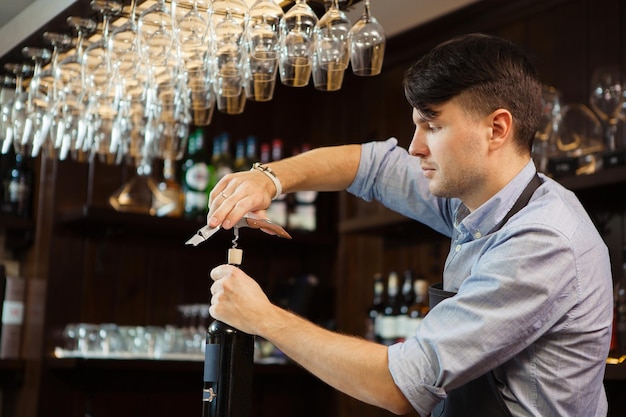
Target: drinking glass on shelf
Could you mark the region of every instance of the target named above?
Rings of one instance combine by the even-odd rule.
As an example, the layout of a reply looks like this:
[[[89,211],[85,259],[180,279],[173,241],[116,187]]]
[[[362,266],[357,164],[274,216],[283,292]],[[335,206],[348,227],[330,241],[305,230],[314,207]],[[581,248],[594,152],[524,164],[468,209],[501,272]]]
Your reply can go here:
[[[318,22],[315,27],[314,34],[314,50],[312,70],[314,85],[316,89],[324,91],[335,91],[341,88],[345,70],[348,66],[350,58],[350,45],[349,40],[350,26],[350,22],[346,15],[339,9],[338,0],[333,0],[331,6]]]
[[[370,0],[365,0],[365,4],[364,13],[351,29],[350,34],[351,53],[350,60],[354,74],[360,76],[374,76],[380,74],[382,67],[386,42],[384,30],[375,17],[371,16],[370,4]]]
[[[279,64],[281,83],[287,86],[298,87],[303,87],[307,85],[310,79],[314,51],[313,47],[314,29],[318,19],[313,10],[307,5],[305,0],[297,0],[295,4],[285,14],[281,22],[280,33],[280,51]]]
[[[623,74],[619,66],[607,66],[598,68],[592,73],[591,83],[590,104],[594,111],[606,126],[605,140],[608,151],[615,151],[617,147],[616,140],[616,133],[624,101],[623,80]]]
[[[276,83],[280,45],[280,23],[284,15],[282,9],[274,2],[270,0],[258,0],[251,7],[249,13],[249,21],[246,31],[245,38],[244,77],[245,83],[244,87],[247,99],[260,102],[272,100]]]

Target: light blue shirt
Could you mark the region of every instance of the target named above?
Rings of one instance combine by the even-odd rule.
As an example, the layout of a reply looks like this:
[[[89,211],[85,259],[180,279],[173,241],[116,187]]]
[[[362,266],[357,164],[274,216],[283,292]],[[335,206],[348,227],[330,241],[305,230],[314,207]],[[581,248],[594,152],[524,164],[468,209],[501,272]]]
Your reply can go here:
[[[575,195],[551,179],[540,174],[542,183],[526,206],[509,220],[498,232],[488,233],[504,217],[537,171],[532,161],[500,191],[471,214],[459,200],[433,197],[428,190],[428,181],[421,172],[419,159],[411,156],[392,139],[364,144],[358,173],[348,191],[367,200],[377,199],[390,208],[427,225],[452,239],[443,274],[444,289],[458,293],[430,311],[413,337],[388,348],[389,368],[396,383],[420,415],[427,416],[449,391],[493,370],[506,403],[513,416],[573,416],[604,417],[607,413],[607,402],[603,384],[605,365],[610,343],[613,305],[610,262],[607,248],[592,222]]]

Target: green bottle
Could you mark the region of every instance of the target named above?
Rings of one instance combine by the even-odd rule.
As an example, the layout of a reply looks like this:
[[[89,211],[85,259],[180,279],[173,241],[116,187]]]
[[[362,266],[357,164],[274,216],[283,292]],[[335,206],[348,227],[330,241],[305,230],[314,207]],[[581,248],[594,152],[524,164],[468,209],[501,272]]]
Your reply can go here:
[[[181,168],[182,173],[181,179],[184,196],[184,216],[190,219],[194,219],[202,222],[206,220],[206,215],[208,211],[208,195],[211,189],[212,167],[208,164],[209,157],[205,147],[203,132],[201,129],[197,129],[189,136],[187,156],[183,162]]]

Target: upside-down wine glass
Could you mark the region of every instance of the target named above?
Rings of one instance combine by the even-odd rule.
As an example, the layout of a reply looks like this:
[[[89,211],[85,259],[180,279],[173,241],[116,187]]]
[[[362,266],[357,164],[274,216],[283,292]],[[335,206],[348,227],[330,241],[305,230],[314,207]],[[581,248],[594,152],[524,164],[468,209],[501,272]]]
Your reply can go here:
[[[199,9],[200,0],[193,0],[189,11],[178,17],[176,23],[183,67],[187,74],[187,81],[191,97],[191,104],[193,120],[193,124],[197,126],[207,126],[211,122],[215,106],[215,96],[213,90],[213,85],[209,67],[210,61],[208,55],[210,50],[209,21],[209,12],[201,13]]]
[[[605,137],[607,150],[612,153],[617,149],[616,138],[616,133],[624,101],[623,86],[623,79],[621,70],[617,65],[597,68],[593,73],[591,83],[590,103],[592,108],[601,120],[605,123],[606,127]]]
[[[65,126],[62,109],[63,103],[60,90],[61,84],[58,68],[58,55],[70,47],[72,39],[69,35],[51,32],[44,32],[43,39],[52,46],[52,55],[49,67],[40,72],[36,80],[37,91],[33,99],[34,111],[33,115],[39,127],[34,135],[32,155],[36,156],[42,148],[45,156],[52,159],[57,158],[64,134]]]
[[[78,162],[85,162],[91,157],[91,143],[87,138],[87,122],[85,114],[87,108],[84,76],[83,71],[83,56],[86,39],[95,32],[97,25],[94,20],[75,16],[69,16],[66,21],[74,33],[76,38],[74,52],[69,54],[60,61],[57,66],[59,75],[61,93],[60,97],[64,126],[63,137],[58,159],[63,160],[69,155]]]
[[[295,4],[285,14],[281,22],[281,43],[279,64],[281,83],[287,86],[298,87],[303,87],[308,84],[312,70],[312,63],[314,51],[313,46],[314,30],[317,23],[318,19],[313,10],[306,4],[306,0],[297,0]]]
[[[350,60],[352,68],[354,74],[360,76],[374,76],[380,74],[382,67],[386,42],[386,38],[383,27],[379,23],[376,18],[371,15],[370,0],[365,0],[365,4],[364,13],[358,21],[352,27],[350,33]]]
[[[272,100],[276,83],[280,46],[280,23],[284,16],[283,10],[272,0],[258,0],[251,7],[249,13],[249,20],[246,30],[245,38],[244,77],[244,87],[247,99],[260,102]]]
[[[2,84],[0,94],[0,147],[2,154],[6,154],[9,152],[12,142],[11,110],[13,101],[16,93],[16,77],[14,76],[5,75],[2,79]]]
[[[87,121],[87,139],[92,145],[93,156],[97,155],[100,161],[109,164],[121,163],[121,158],[119,152],[120,133],[115,123],[121,92],[121,88],[114,63],[111,59],[109,48],[110,22],[112,17],[121,14],[122,6],[120,2],[109,0],[91,0],[91,7],[102,16],[102,37],[85,48],[82,63],[88,106],[86,113]]]
[[[340,10],[338,0],[333,0],[331,6],[316,24],[314,32],[314,50],[312,72],[315,89],[326,91],[335,91],[340,89],[343,81],[344,72],[348,66],[350,59],[350,44],[349,40],[350,26],[350,21],[347,17],[344,12]]]
[[[244,110],[246,99],[244,87],[243,60],[245,53],[243,46],[246,24],[248,17],[248,6],[241,0],[214,0],[211,5],[210,12],[211,53],[210,54],[213,79],[218,111],[227,114],[241,114]]]
[[[22,48],[22,54],[31,59],[34,64],[33,76],[27,91],[17,95],[13,105],[12,117],[14,133],[14,142],[17,147],[16,152],[26,155],[31,153],[33,149],[33,138],[35,133],[40,126],[38,124],[41,120],[36,117],[34,106],[37,89],[38,75],[41,70],[43,63],[48,61],[51,56],[50,51],[44,48],[28,47]]]

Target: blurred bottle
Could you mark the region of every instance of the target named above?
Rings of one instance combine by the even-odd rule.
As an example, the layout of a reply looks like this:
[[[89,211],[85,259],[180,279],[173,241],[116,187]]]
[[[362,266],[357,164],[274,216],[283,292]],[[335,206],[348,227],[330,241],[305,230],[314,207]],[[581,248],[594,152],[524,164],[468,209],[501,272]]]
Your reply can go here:
[[[428,295],[428,289],[429,285],[427,281],[421,278],[417,278],[413,283],[414,301],[409,307],[407,314],[406,326],[404,332],[406,338],[412,337],[415,334],[423,319],[427,314],[429,310]]]
[[[368,307],[365,326],[365,338],[372,341],[381,342],[378,326],[378,319],[380,315],[382,315],[384,308],[383,304],[384,296],[384,288],[385,290],[383,274],[379,273],[375,273],[373,281],[373,295],[372,304]]]
[[[187,218],[204,221],[208,210],[208,194],[210,190],[210,183],[212,167],[208,166],[209,157],[205,147],[205,143],[203,133],[201,129],[197,129],[189,136],[187,155],[181,165],[181,183],[184,196],[184,216]]]
[[[173,217],[182,217],[184,210],[184,204],[185,200],[181,185],[178,181],[175,174],[175,164],[173,160],[166,158],[163,162],[163,180],[158,184],[158,188],[161,193],[153,195],[153,201],[150,213],[151,215]]]
[[[289,213],[289,219],[288,223],[290,228],[308,231],[315,231],[317,227],[317,212],[316,201],[318,194],[316,191],[299,191],[294,194],[294,204],[293,209]],[[304,144],[302,147],[302,153],[306,152],[310,150],[310,145]]]
[[[396,272],[391,272],[387,279],[387,294],[386,301],[384,305],[383,314],[377,318],[380,337],[383,344],[388,345],[395,343],[401,336],[399,331],[398,324],[400,313],[400,286],[399,277]]]
[[[230,137],[228,133],[223,133],[214,139],[214,151],[218,154],[214,154],[212,159],[215,172],[215,179],[213,186],[224,176],[233,172],[233,159],[230,150]]]
[[[234,171],[246,171],[251,169],[253,164],[257,162],[257,158],[256,153],[257,153],[256,146],[257,141],[255,136],[250,135],[245,141],[241,140],[237,142],[236,153],[234,164]]]
[[[286,196],[285,194],[281,194],[274,199],[267,210],[267,217],[277,224],[284,226],[288,225],[288,206]],[[277,138],[272,141],[271,150],[271,161],[281,160],[283,157],[283,143],[281,139]],[[262,148],[261,153],[262,163],[265,156],[263,152],[268,150]]]
[[[404,271],[400,294],[400,312],[397,320],[398,334],[402,340],[406,337],[408,326],[408,313],[409,309],[414,302],[415,297],[413,288],[414,278],[413,270],[408,269]]]
[[[26,218],[32,217],[32,205],[34,186],[34,175],[32,170],[28,165],[28,159],[20,153],[15,155],[13,163],[10,166],[3,180],[3,187],[4,189],[1,210],[3,213]]]

